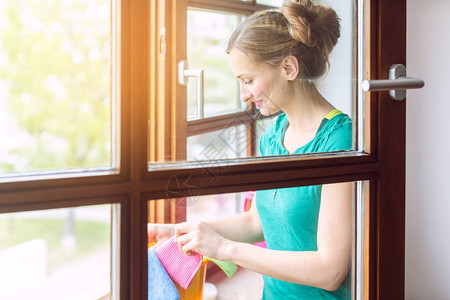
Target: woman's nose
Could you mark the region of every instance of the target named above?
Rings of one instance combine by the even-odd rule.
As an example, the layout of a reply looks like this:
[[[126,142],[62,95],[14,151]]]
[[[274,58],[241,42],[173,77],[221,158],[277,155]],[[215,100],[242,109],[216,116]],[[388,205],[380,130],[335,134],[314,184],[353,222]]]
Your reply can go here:
[[[252,96],[250,92],[246,91],[241,91],[241,93],[240,97],[241,101],[246,102],[250,99],[251,99]]]

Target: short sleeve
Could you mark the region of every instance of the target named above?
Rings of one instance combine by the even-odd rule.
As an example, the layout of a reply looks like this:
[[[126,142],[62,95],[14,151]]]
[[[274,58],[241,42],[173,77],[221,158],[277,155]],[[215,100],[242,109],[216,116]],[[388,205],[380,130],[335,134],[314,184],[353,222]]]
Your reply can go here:
[[[323,152],[330,152],[335,151],[350,150],[352,147],[352,124],[350,118],[345,118],[343,121],[336,124],[327,137],[324,146]]]

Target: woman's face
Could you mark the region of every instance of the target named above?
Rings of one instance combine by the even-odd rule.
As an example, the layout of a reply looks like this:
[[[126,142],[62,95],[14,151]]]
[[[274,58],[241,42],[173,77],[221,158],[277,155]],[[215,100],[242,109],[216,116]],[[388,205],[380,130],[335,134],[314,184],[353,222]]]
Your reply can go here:
[[[238,78],[240,85],[240,97],[242,102],[252,101],[256,107],[260,109],[261,114],[266,115],[271,115],[283,109],[284,103],[287,98],[283,95],[286,90],[285,86],[286,82],[281,75],[281,68],[274,67],[260,63],[256,63],[249,58],[246,54],[239,50],[233,49],[230,53],[230,63],[233,74]]]

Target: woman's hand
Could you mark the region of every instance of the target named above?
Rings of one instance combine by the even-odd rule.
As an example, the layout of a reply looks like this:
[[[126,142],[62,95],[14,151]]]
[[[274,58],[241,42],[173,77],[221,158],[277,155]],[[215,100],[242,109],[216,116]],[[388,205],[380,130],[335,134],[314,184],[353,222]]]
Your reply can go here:
[[[148,243],[155,243],[154,247],[158,246],[167,240],[172,236],[174,235],[174,232],[175,224],[158,224],[148,223],[147,227],[148,235]]]
[[[175,239],[177,242],[181,251],[188,255],[192,255],[196,252],[204,256],[219,260],[227,260],[224,256],[225,250],[230,241],[220,235],[209,225],[203,222],[197,223],[180,223],[175,226]]]

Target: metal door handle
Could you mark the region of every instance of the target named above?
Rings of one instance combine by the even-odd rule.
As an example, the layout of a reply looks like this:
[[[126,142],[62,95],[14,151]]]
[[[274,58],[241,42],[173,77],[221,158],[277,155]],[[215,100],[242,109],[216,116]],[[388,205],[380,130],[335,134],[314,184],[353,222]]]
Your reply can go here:
[[[204,71],[195,69],[188,69],[188,64],[186,60],[183,60],[178,63],[178,80],[179,84],[183,85],[187,85],[187,77],[197,77],[197,115],[198,119],[204,118]]]
[[[365,92],[372,91],[382,91],[389,90],[391,98],[397,100],[402,100],[406,98],[406,89],[418,89],[424,87],[424,81],[420,79],[414,78],[406,77],[406,69],[404,65],[400,64],[395,64],[390,67],[389,74],[389,79],[385,80],[363,80],[362,87]]]

